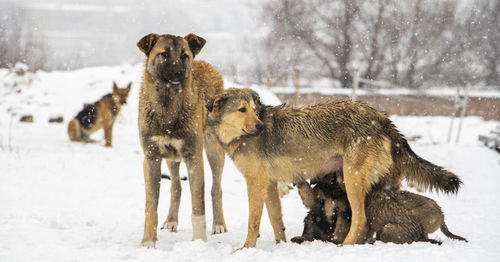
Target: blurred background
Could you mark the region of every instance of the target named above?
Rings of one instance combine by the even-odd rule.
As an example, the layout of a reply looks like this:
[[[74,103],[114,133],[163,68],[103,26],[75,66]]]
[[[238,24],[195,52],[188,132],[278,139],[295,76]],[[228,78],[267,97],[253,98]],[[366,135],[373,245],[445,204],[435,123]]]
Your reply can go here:
[[[290,84],[294,68],[301,70],[301,77],[312,81],[321,78],[331,79],[332,86],[347,87],[351,84],[354,70],[358,70],[362,77],[369,79],[380,79],[410,88],[471,83],[494,86],[500,86],[500,0],[370,0],[366,1],[352,0],[244,0],[164,1],[142,0],[0,0],[0,67],[10,67],[20,60],[28,65],[30,70],[70,70],[88,66],[139,63],[144,59],[134,44],[144,35],[152,32],[184,35],[193,32],[208,39],[208,43],[202,53],[203,58],[218,66],[225,76],[237,82],[279,85]]]
[[[208,40],[199,57],[215,65],[229,82],[244,85],[261,85],[270,88],[285,102],[296,105],[305,105],[332,98],[345,99],[361,99],[391,113],[402,114],[449,114],[457,106],[454,101],[467,94],[459,91],[469,86],[471,98],[467,114],[499,120],[500,96],[500,0],[310,0],[186,0],[182,1],[122,0],[0,0],[0,68],[13,68],[16,63],[22,62],[28,71],[72,70],[96,66],[136,65],[142,63],[144,57],[135,44],[143,36],[151,32],[181,35],[193,32]],[[425,103],[415,103],[408,107],[401,107],[402,101],[398,98],[388,101],[385,96],[353,91],[324,91],[334,89],[351,89],[354,85],[358,90],[399,89],[418,91],[432,89],[448,90],[430,98],[434,104],[446,103],[449,108],[431,107]],[[410,93],[418,99],[428,93]],[[380,85],[375,85],[375,81],[381,81]]]

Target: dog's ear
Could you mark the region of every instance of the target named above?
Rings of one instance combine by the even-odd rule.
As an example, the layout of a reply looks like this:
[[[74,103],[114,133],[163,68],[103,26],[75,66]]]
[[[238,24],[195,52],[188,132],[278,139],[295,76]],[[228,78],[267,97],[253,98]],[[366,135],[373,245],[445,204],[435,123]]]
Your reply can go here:
[[[151,33],[141,38],[137,44],[138,48],[147,56],[148,56],[151,50],[156,43],[160,36],[159,35],[154,33]]]
[[[259,94],[252,89],[248,88],[244,88],[242,89],[249,93],[250,93],[251,96],[256,106],[258,107],[262,105]]]
[[[115,81],[113,81],[113,90],[114,92],[118,90],[118,87]]]
[[[204,45],[205,45],[206,41],[205,39],[196,35],[192,33],[189,34],[184,37],[184,38],[188,43],[190,49],[193,55],[193,58],[199,53]]]
[[[215,108],[217,108],[228,99],[227,98],[226,96],[216,96],[209,100],[206,106],[208,112],[212,112]]]
[[[126,88],[130,91],[132,85],[132,81],[131,83],[130,81]]]

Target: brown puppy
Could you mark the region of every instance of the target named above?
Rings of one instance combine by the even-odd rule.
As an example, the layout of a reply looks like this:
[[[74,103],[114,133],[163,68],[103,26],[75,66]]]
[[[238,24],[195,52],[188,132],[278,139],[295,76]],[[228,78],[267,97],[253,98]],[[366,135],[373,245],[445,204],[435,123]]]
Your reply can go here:
[[[181,192],[179,173],[180,162],[184,161],[188,169],[192,206],[193,240],[198,239],[206,240],[206,225],[205,218],[203,148],[205,148],[212,171],[213,179],[212,192],[212,201],[214,216],[212,233],[227,232],[222,209],[221,175],[224,163],[224,151],[214,138],[206,130],[206,110],[204,106],[209,98],[223,90],[223,80],[217,70],[207,63],[193,59],[200,52],[206,41],[200,37],[190,33],[184,37],[169,35],[160,35],[152,33],[143,37],[136,45],[146,56],[143,78],[140,95],[138,124],[141,144],[144,154],[143,162],[146,194],[145,222],[142,246],[154,247],[157,239],[157,228],[158,222],[157,211],[161,174],[161,160],[166,159],[172,181],[169,213],[162,228],[176,232],[178,223],[178,214]]]
[[[261,105],[258,94],[250,89],[228,89],[215,97],[206,105],[209,110],[208,123],[214,133],[247,181],[249,204],[249,214],[248,235],[243,247],[255,247],[263,206],[265,201],[274,228],[276,241],[285,240],[280,201],[276,188],[276,181],[293,182],[298,183],[308,179],[320,177],[339,170],[343,171],[346,190],[352,213],[352,222],[348,235],[342,244],[354,244],[362,241],[366,232],[365,195],[374,184],[380,183],[397,185],[402,177],[424,188],[441,190],[445,192],[456,192],[462,182],[456,175],[417,156],[386,115],[362,103],[352,102],[326,103],[295,110],[283,105],[274,107]]]
[[[385,187],[377,184],[366,197],[366,210],[368,229],[367,239],[371,239],[375,233],[377,240],[400,244],[418,241],[430,242],[436,244],[441,244],[441,242],[428,238],[428,234],[435,232],[439,228],[449,238],[466,241],[465,238],[452,234],[448,229],[444,220],[444,216],[441,209],[434,200],[417,194]],[[350,224],[350,210],[347,200],[347,196],[337,182],[337,174],[329,174],[320,180],[314,182],[314,189],[307,183],[298,184],[299,192],[305,206],[310,209],[308,215],[304,221],[304,231],[303,235],[292,239],[293,242],[311,241],[316,239],[338,243],[342,243]],[[328,220],[328,218],[336,216],[337,220]],[[328,238],[321,237],[326,234]]]
[[[68,125],[68,135],[71,141],[84,142],[94,142],[94,140],[90,139],[90,135],[102,128],[104,129],[105,143],[106,147],[112,147],[112,132],[113,126],[123,104],[125,105],[132,83],[129,83],[126,88],[119,88],[114,81],[113,84],[113,92],[104,96],[98,101],[92,104],[85,104],[83,109],[78,113],[76,117],[71,120]]]

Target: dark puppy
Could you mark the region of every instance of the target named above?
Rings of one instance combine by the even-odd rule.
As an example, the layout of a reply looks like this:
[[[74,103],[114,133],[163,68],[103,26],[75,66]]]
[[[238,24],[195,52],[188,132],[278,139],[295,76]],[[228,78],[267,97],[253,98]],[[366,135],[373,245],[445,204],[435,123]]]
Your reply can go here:
[[[364,239],[371,239],[375,235],[377,240],[400,244],[418,241],[430,242],[436,244],[442,243],[428,238],[428,234],[440,229],[447,237],[458,240],[467,241],[465,238],[452,234],[448,229],[444,221],[444,216],[441,209],[434,200],[414,193],[394,189],[381,184],[375,186],[367,196],[365,209],[367,216],[368,232]],[[316,184],[311,188],[307,183],[299,185],[299,193],[304,203],[310,210],[304,221],[304,231],[302,236],[293,238],[292,241],[299,243],[316,239],[338,243],[343,242],[350,225],[350,210],[345,192],[338,180],[341,179],[341,174],[330,174],[318,181],[312,181]],[[334,228],[332,237],[324,235],[331,234]],[[329,218],[336,216],[335,220]]]
[[[320,179],[315,179],[311,180],[312,187],[307,183],[302,183],[297,185],[299,194],[301,197],[305,206],[310,210],[304,220],[304,227],[302,236],[297,236],[291,239],[292,242],[299,243],[306,241],[321,240],[340,244],[345,238],[348,232],[350,224],[351,210],[348,208],[347,195],[340,186],[335,175],[328,175]],[[345,203],[347,206],[339,206]]]

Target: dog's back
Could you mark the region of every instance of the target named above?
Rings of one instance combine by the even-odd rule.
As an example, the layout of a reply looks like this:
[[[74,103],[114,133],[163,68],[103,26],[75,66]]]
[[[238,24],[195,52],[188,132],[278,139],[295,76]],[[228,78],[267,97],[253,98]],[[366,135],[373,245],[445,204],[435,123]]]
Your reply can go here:
[[[205,100],[203,105],[206,105],[209,99],[218,94],[222,92],[224,88],[223,79],[219,72],[212,66],[208,63],[204,61],[200,60],[193,60],[193,74],[194,80],[198,82],[197,85]]]

